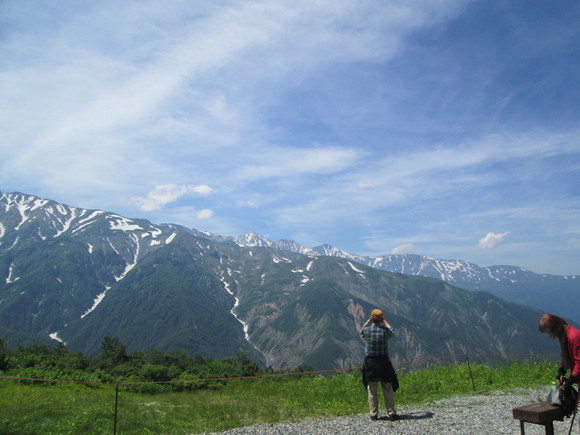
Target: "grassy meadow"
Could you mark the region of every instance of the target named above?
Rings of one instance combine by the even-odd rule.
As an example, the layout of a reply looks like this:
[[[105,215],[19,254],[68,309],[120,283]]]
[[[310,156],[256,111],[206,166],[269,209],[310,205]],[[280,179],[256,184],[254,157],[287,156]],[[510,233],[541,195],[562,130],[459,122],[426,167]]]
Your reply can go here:
[[[119,385],[116,429],[119,434],[191,434],[221,431],[237,427],[268,423],[297,421],[309,418],[353,415],[368,412],[366,392],[362,385],[360,371],[354,369],[350,374],[338,373],[331,376],[311,375],[272,377],[234,380],[204,389],[178,392],[172,391],[165,392],[161,385],[156,393],[135,392],[132,386]],[[114,431],[116,393],[114,385],[89,385],[69,383],[42,383],[0,378],[0,434],[110,434]],[[553,362],[538,362],[518,363],[514,362],[493,368],[485,365],[473,364],[438,365],[413,372],[399,373],[400,387],[395,396],[398,405],[420,404],[444,397],[496,390],[547,385],[551,385],[557,365]]]

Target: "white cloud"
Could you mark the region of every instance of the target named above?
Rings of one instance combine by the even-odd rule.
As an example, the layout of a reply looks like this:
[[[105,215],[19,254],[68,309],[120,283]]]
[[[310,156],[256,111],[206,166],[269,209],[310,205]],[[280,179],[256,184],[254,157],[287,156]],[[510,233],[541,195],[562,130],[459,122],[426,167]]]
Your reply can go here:
[[[191,192],[198,193],[204,195],[208,195],[214,193],[214,189],[207,185],[199,185],[195,186],[188,186],[188,187]]]
[[[395,248],[390,251],[390,254],[400,254],[409,253],[416,248],[415,247],[412,243],[406,243]]]
[[[212,210],[208,209],[203,209],[197,213],[197,218],[201,220],[206,219],[213,217],[214,213]]]
[[[156,187],[153,191],[149,192],[145,198],[136,197],[132,198],[130,202],[139,208],[144,211],[151,211],[158,210],[167,204],[175,201],[188,194],[195,194],[208,195],[214,192],[214,189],[207,185],[187,185],[165,184]]]
[[[479,242],[478,247],[484,249],[492,249],[496,247],[500,243],[504,240],[504,238],[510,234],[510,232],[505,232],[497,234],[489,232],[486,236],[480,239]]]
[[[237,204],[238,207],[246,208],[256,208],[258,207],[258,203],[254,200],[247,200],[245,201],[238,201]]]
[[[249,180],[273,177],[299,176],[307,174],[330,174],[344,170],[359,160],[359,154],[357,150],[335,147],[329,147],[309,149],[293,148],[269,147],[252,156],[240,170],[237,176]]]

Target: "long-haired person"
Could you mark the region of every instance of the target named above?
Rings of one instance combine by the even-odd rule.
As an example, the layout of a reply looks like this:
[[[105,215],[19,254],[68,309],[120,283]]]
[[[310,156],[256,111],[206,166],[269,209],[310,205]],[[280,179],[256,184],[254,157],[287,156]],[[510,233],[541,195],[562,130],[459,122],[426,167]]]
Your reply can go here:
[[[557,376],[558,384],[561,384],[568,370],[570,370],[570,374],[567,379],[568,384],[580,383],[580,330],[571,326],[561,317],[551,314],[544,314],[539,322],[539,328],[540,332],[548,334],[551,338],[559,340],[561,352],[561,362]]]

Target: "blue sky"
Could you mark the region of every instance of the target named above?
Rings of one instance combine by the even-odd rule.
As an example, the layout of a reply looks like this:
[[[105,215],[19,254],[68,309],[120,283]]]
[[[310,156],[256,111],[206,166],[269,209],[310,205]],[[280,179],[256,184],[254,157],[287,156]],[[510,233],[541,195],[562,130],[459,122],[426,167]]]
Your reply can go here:
[[[398,1],[121,1],[68,2],[7,0],[0,2],[0,190],[33,194],[77,207],[94,208],[163,223],[175,223],[223,235],[237,235],[253,230],[273,240],[290,239],[309,247],[328,243],[349,252],[367,255],[411,253],[438,258],[467,260],[483,266],[502,264],[521,266],[538,273],[580,274],[580,3],[574,0]]]

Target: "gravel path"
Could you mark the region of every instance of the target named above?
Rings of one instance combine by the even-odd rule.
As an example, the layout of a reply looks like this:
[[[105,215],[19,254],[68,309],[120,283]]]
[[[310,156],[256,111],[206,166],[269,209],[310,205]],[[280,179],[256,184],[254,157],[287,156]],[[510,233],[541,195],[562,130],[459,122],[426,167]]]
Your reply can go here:
[[[327,419],[312,419],[297,423],[261,425],[235,429],[219,433],[224,434],[288,435],[286,434],[316,435],[339,434],[343,435],[374,434],[403,434],[407,435],[430,434],[456,434],[475,435],[520,434],[519,421],[512,418],[512,408],[545,400],[549,387],[532,389],[521,389],[509,392],[485,392],[470,396],[455,397],[436,401],[416,407],[397,407],[401,420],[393,422],[385,419],[370,421],[368,414]],[[566,419],[562,422],[554,422],[554,434],[568,434],[571,419]],[[525,428],[526,435],[545,435],[544,427],[539,425],[526,423]],[[580,431],[577,415],[572,433],[578,435]]]

